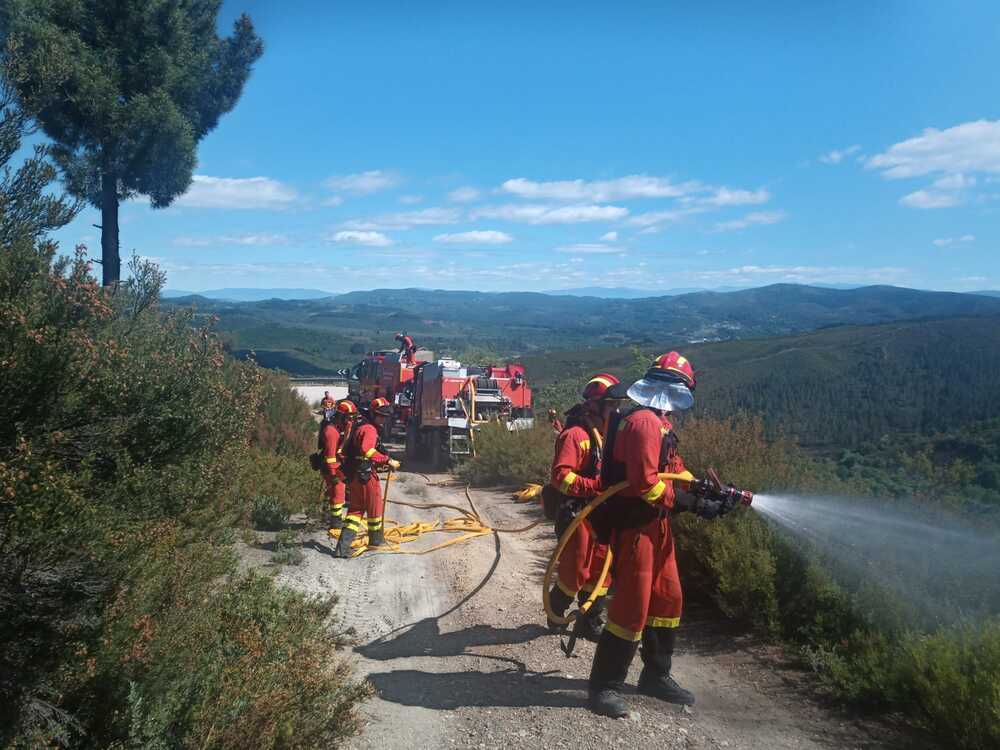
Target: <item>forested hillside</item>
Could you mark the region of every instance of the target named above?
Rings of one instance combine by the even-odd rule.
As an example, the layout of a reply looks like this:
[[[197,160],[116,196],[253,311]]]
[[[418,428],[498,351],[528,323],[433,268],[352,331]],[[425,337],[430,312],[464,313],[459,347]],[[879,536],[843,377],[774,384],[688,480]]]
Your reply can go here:
[[[697,412],[718,417],[740,410],[762,414],[767,424],[797,437],[804,446],[818,449],[858,445],[892,433],[942,431],[1000,414],[1000,320],[959,318],[860,327],[838,327],[792,336],[713,343],[691,344],[666,340],[659,346],[641,350],[650,357],[660,349],[679,348],[693,360],[698,374]],[[595,369],[605,369],[623,376],[641,374],[634,349],[621,348],[579,352],[552,352],[523,359],[537,386],[576,379]]]
[[[631,345],[650,346],[669,339],[683,342],[729,340],[803,332],[831,325],[865,325],[902,320],[960,316],[1000,316],[1000,300],[982,296],[920,291],[893,287],[872,287],[844,290],[785,284],[725,293],[704,292],[646,299],[605,299],[525,293],[491,293],[405,289],[355,292],[324,300],[270,300],[248,304],[192,297],[169,300],[172,305],[195,307],[199,316],[219,316],[218,327],[231,351],[243,357],[252,349],[261,363],[303,375],[327,373],[356,362],[360,352],[393,345],[392,333],[406,329],[422,346],[455,356],[472,348],[505,356],[564,349],[580,350]]]

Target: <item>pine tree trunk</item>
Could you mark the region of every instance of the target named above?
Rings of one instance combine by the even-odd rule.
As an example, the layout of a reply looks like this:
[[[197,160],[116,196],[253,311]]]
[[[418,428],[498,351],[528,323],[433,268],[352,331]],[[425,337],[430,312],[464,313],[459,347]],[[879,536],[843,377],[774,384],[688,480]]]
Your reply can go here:
[[[102,177],[102,191],[101,210],[102,214],[101,233],[103,283],[105,287],[118,285],[120,275],[119,238],[117,176],[105,173]]]

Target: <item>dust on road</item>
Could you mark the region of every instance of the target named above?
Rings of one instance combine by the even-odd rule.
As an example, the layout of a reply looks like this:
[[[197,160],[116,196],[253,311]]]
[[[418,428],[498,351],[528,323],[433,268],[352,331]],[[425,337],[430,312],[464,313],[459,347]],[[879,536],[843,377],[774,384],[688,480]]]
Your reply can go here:
[[[546,632],[541,604],[541,581],[554,541],[550,525],[544,524],[526,533],[488,535],[423,556],[371,553],[347,561],[331,557],[334,545],[325,533],[310,534],[304,542],[304,564],[280,569],[278,581],[307,592],[339,594],[342,623],[353,630],[358,671],[375,686],[378,695],[363,708],[367,727],[349,748],[575,748],[740,748],[781,749],[933,747],[883,723],[857,719],[820,704],[808,676],[786,665],[779,651],[733,629],[708,605],[688,604],[679,640],[673,675],[696,694],[698,704],[687,710],[630,692],[626,697],[635,710],[629,719],[614,720],[594,715],[584,707],[593,644],[578,641],[574,658],[563,657],[557,637]],[[467,506],[463,487],[449,484],[449,476],[401,472],[393,485],[385,517],[403,523],[451,518],[453,511],[419,510],[391,504],[392,497],[416,503],[433,501]],[[506,491],[472,491],[482,520],[494,527],[522,526],[538,518],[536,506],[514,504]],[[425,549],[442,540],[434,534],[404,546],[409,550]],[[637,656],[628,682],[635,684],[641,664]]]

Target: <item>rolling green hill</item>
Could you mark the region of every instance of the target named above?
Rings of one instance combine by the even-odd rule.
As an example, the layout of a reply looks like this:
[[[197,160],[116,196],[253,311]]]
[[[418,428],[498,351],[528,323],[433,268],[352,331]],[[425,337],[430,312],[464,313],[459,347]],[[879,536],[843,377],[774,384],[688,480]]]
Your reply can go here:
[[[837,327],[791,336],[697,344],[668,340],[644,351],[649,356],[676,347],[693,361],[698,377],[696,412],[720,417],[741,410],[761,414],[769,425],[795,436],[806,447],[819,451],[834,450],[879,440],[888,435],[908,433],[934,434],[1000,415],[1000,321],[994,319],[956,318],[940,320],[899,322],[874,326]],[[523,359],[534,384],[544,388],[566,382],[572,388],[590,373],[606,369],[624,378],[641,373],[632,348],[618,348],[583,351],[556,351]]]
[[[405,329],[423,346],[443,354],[457,354],[471,348],[494,351],[502,357],[560,350],[584,351],[633,345],[649,347],[660,341],[721,341],[791,334],[834,325],[869,325],[894,321],[959,316],[1000,316],[1000,299],[976,295],[918,291],[893,287],[870,287],[843,290],[785,284],[732,292],[706,292],[640,299],[605,299],[525,293],[494,293],[405,289],[356,292],[321,300],[273,300],[240,303],[194,297],[165,300],[164,304],[195,305],[201,317],[218,316],[218,327],[229,349],[240,355],[254,349],[260,359],[298,375],[320,374],[353,364],[364,350],[393,346],[392,333]]]

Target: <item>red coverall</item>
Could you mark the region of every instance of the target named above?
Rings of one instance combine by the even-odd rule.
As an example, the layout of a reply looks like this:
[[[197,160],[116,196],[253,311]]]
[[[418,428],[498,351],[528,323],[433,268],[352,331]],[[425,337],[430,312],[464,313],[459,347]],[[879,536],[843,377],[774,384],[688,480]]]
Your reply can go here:
[[[591,450],[591,438],[584,427],[577,425],[564,429],[557,438],[550,480],[550,485],[561,493],[572,497],[591,498],[600,493],[599,466],[595,466]],[[588,522],[583,522],[570,539],[560,558],[558,570],[557,586],[569,597],[576,597],[580,590],[591,592],[600,582],[600,577],[607,554],[607,545],[597,543],[593,530]],[[611,583],[611,572],[598,591],[598,596],[605,596]]]
[[[416,347],[411,336],[405,335],[402,339],[400,350],[402,354],[403,361],[409,364],[415,364],[415,357]]]
[[[610,604],[606,629],[616,636],[629,641],[640,641],[644,627],[675,628],[679,626],[682,607],[682,594],[675,557],[674,544],[668,518],[665,514],[639,527],[615,530],[611,546],[614,556],[616,576],[616,593]],[[672,483],[660,480],[656,474],[665,471],[679,473],[684,471],[683,461],[677,455],[667,456],[664,464],[660,464],[661,445],[672,427],[668,419],[647,409],[641,409],[626,417],[622,422],[614,444],[613,459],[625,464],[626,479],[630,486],[621,493],[625,497],[639,498],[651,504],[672,507],[675,497]]]
[[[372,471],[368,481],[363,485],[356,475],[350,482],[349,509],[344,526],[360,534],[362,527],[362,517],[367,515],[367,526],[370,533],[382,529],[384,506],[380,482],[376,472]],[[390,457],[378,451],[376,447],[378,440],[378,430],[373,424],[365,422],[356,427],[350,438],[353,450],[359,458],[366,459],[376,465],[388,463]]]
[[[343,518],[345,510],[346,486],[346,481],[341,469],[341,456],[340,433],[332,423],[326,423],[321,429],[321,442],[323,454],[328,471],[322,474],[326,485],[331,514],[337,518]]]

